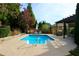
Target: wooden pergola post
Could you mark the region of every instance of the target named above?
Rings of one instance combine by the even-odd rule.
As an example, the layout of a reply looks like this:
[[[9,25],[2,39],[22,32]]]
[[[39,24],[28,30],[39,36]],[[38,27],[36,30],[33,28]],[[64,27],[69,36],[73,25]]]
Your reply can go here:
[[[58,28],[57,24],[56,22],[56,35],[57,35],[57,31],[58,29],[57,26]]]
[[[63,29],[63,37],[64,39],[67,32],[66,26],[66,22],[63,22],[63,26],[64,24]]]

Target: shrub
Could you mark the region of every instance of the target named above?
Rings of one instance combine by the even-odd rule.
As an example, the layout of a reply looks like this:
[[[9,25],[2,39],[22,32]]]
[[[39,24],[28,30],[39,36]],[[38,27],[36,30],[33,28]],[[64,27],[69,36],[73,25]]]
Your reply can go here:
[[[76,48],[76,49],[70,51],[68,51],[72,54],[70,55],[79,56],[79,47]]]
[[[10,27],[8,26],[4,26],[0,27],[0,38],[3,37],[9,36],[8,35],[10,32]]]
[[[43,24],[41,28],[42,33],[48,33],[50,30],[50,26],[47,24]]]
[[[18,29],[14,29],[11,34],[14,35],[20,34],[20,30]]]
[[[74,34],[75,29],[72,29],[70,32],[70,34]]]
[[[75,30],[76,29],[72,29],[69,33],[68,37],[69,36],[74,38]]]

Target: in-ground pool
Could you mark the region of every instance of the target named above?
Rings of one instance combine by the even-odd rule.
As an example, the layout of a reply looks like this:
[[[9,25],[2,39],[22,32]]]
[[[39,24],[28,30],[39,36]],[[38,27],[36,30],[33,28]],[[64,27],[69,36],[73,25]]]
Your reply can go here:
[[[52,38],[47,35],[31,35],[31,34],[21,39],[22,40],[26,41],[27,44],[48,44],[46,43],[50,40],[53,40],[53,38]]]

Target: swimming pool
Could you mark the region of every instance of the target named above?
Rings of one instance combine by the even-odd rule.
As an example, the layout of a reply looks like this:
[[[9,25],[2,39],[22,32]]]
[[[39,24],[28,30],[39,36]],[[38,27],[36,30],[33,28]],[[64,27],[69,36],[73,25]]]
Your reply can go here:
[[[25,37],[20,40],[24,40],[27,44],[48,44],[46,43],[50,40],[54,40],[52,38],[47,35],[29,35]]]

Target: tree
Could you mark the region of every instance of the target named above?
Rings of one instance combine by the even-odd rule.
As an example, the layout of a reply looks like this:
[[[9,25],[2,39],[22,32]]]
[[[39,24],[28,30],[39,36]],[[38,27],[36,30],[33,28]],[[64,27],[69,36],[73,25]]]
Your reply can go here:
[[[43,33],[47,33],[50,32],[51,26],[50,24],[45,22],[44,20],[42,23],[41,21],[38,25],[38,29]]]
[[[26,14],[25,14],[27,22],[27,23],[31,29],[32,28],[33,28],[36,23],[35,17],[33,11],[32,10],[31,3],[28,3],[27,10]]]
[[[33,14],[32,8],[30,3],[29,2],[27,8],[28,9],[24,8],[24,11],[21,13],[19,18],[20,22],[18,23],[20,23],[20,27],[22,31],[27,33],[28,31],[29,30],[33,28],[36,28],[37,21],[35,19],[34,12]]]
[[[19,27],[18,20],[19,22],[18,17],[18,16],[20,12],[20,4],[14,3],[10,3],[12,4],[7,4],[8,14],[7,16],[10,24],[11,28],[18,28]]]
[[[44,21],[43,22],[39,22],[38,27],[39,30],[41,30],[42,25],[47,23]]]
[[[77,3],[76,11],[76,15],[75,24],[75,41],[79,46],[79,3]]]
[[[8,24],[7,15],[8,13],[7,4],[3,3],[0,3],[0,21],[2,22],[2,26],[3,25],[7,24],[6,25]],[[5,11],[6,11],[6,12],[5,13]]]
[[[20,12],[19,17],[19,26],[21,31],[25,33],[27,33],[28,25],[26,21],[23,16],[23,12]]]
[[[50,28],[51,27],[47,24],[43,24],[41,29],[43,33],[48,33]]]
[[[35,21],[35,25],[34,23],[33,28],[36,28],[36,25],[38,25],[37,21]]]
[[[20,11],[19,8],[19,4],[15,3],[5,3],[7,4],[4,3],[0,4],[0,20],[1,20],[3,25],[10,25],[12,29],[13,26],[13,28],[17,27],[18,23],[17,24],[18,20],[18,16]]]
[[[41,30],[42,25],[41,21],[38,25],[38,29]]]

